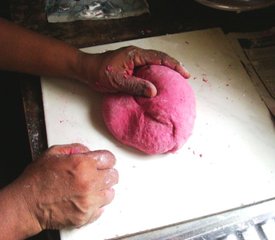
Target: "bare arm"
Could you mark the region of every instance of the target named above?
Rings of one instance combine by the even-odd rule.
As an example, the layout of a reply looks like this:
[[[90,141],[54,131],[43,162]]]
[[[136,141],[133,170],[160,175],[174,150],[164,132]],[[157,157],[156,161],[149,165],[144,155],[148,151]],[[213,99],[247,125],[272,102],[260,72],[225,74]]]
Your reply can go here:
[[[0,18],[0,29],[1,33],[0,38],[0,69],[22,72],[37,75],[51,76],[62,77],[77,78],[78,57],[79,53],[78,49],[55,39],[43,36],[37,33],[30,31]]]
[[[33,235],[41,231],[39,224],[32,218],[27,207],[25,200],[21,193],[24,186],[21,186],[21,189],[18,189],[18,185],[16,183],[12,183],[0,191],[0,213],[1,211],[0,228],[1,232],[0,236],[0,240],[11,240],[24,239]]]
[[[76,48],[56,39],[50,38],[28,30],[7,21],[0,19],[0,69],[15,71],[33,74],[41,76],[48,76],[60,78],[70,78],[78,80],[101,92],[124,92],[135,95],[143,95],[151,97],[156,95],[157,90],[152,83],[144,79],[139,79],[134,76],[134,68],[151,64],[164,65],[177,71],[184,77],[188,78],[189,74],[181,65],[177,60],[160,51],[143,49],[133,46],[126,47],[100,54],[85,54]]]

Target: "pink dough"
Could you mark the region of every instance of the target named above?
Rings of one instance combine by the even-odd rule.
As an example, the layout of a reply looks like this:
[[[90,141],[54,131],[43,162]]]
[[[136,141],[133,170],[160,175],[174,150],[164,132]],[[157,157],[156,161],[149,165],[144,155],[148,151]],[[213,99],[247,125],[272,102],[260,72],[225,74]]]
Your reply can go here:
[[[194,125],[195,115],[195,97],[192,89],[187,81],[177,72],[167,67],[163,66],[152,65],[144,67],[137,71],[135,75],[141,78],[151,81],[156,87],[158,91],[157,96],[152,98],[140,97],[135,97],[124,94],[111,94],[106,97],[103,102],[103,116],[105,124],[114,137],[123,144],[133,147],[148,154],[159,154],[169,152],[174,152],[180,148],[187,140],[191,134]]]

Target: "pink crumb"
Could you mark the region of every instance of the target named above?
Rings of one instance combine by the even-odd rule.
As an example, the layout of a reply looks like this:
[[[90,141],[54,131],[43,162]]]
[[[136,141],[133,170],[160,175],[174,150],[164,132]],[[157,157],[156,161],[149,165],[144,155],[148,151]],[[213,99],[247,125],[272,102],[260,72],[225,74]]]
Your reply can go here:
[[[208,79],[207,79],[203,77],[202,81],[203,81],[207,83],[208,83]]]

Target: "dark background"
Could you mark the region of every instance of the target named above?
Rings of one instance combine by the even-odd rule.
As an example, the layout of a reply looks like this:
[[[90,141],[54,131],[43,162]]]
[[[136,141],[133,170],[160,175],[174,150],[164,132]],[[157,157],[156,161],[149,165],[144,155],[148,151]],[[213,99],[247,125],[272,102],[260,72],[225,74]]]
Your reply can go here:
[[[0,71],[0,83],[1,89],[0,100],[1,108],[0,127],[2,143],[1,145],[2,155],[0,162],[0,186],[3,187],[9,183],[20,174],[25,167],[31,160],[27,135],[25,124],[23,108],[22,107],[22,102],[20,86],[19,74],[4,71]],[[10,17],[9,6],[9,2],[1,1],[0,16],[9,19]],[[1,28],[0,30],[0,38],[1,36]]]
[[[21,82],[22,74],[4,71],[0,71],[0,84],[1,88],[0,101],[0,108],[2,113],[0,119],[0,131],[2,140],[1,143],[1,148],[2,154],[0,162],[0,188],[2,188],[10,183],[20,175],[28,164],[32,161],[31,151],[30,150],[24,113],[21,89]],[[59,234],[55,231],[51,231],[49,232],[45,231],[29,239],[31,240],[59,239]],[[10,12],[10,1],[1,1],[0,16],[7,19],[11,19]],[[1,36],[1,28],[0,30],[0,38]]]

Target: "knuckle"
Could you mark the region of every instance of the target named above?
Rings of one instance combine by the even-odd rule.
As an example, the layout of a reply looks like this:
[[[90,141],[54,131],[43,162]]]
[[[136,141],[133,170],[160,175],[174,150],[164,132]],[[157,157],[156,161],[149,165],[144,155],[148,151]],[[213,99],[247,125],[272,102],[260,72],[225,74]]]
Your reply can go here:
[[[92,152],[92,156],[96,163],[100,162],[103,163],[110,162],[111,165],[114,165],[116,161],[116,159],[114,155],[114,154],[107,150],[99,150]]]
[[[87,193],[89,192],[91,188],[90,184],[87,180],[82,178],[82,179],[79,180],[76,185],[80,192],[83,193]]]
[[[126,51],[128,52],[130,57],[132,57],[137,54],[137,53],[141,51],[141,49],[135,46],[131,45],[126,47]]]
[[[132,50],[139,49],[137,47],[133,45],[130,45],[126,47],[126,49],[131,51]]]
[[[56,152],[62,147],[59,145],[54,145],[50,146],[47,150],[47,152]]]
[[[84,160],[80,157],[76,156],[72,156],[71,159],[71,168],[70,172],[74,180],[74,186],[82,192],[86,192],[90,191],[93,181],[94,183],[93,179],[96,179],[98,175],[96,168],[91,168],[90,161],[86,161]]]
[[[111,158],[115,158],[114,154],[111,152],[107,150],[97,150],[93,152],[95,153],[95,154],[103,157],[106,158],[106,157]]]
[[[73,144],[69,144],[69,146],[74,147],[87,148],[84,144],[78,143],[71,143]]]
[[[69,158],[70,158],[70,162],[74,170],[75,169],[76,171],[80,171],[82,170],[83,160],[80,156],[76,155],[70,155]]]
[[[92,185],[93,181],[90,178],[88,174],[83,174],[80,176],[78,176],[77,186],[80,192],[81,191],[83,193],[87,193],[91,191],[93,184]]]

